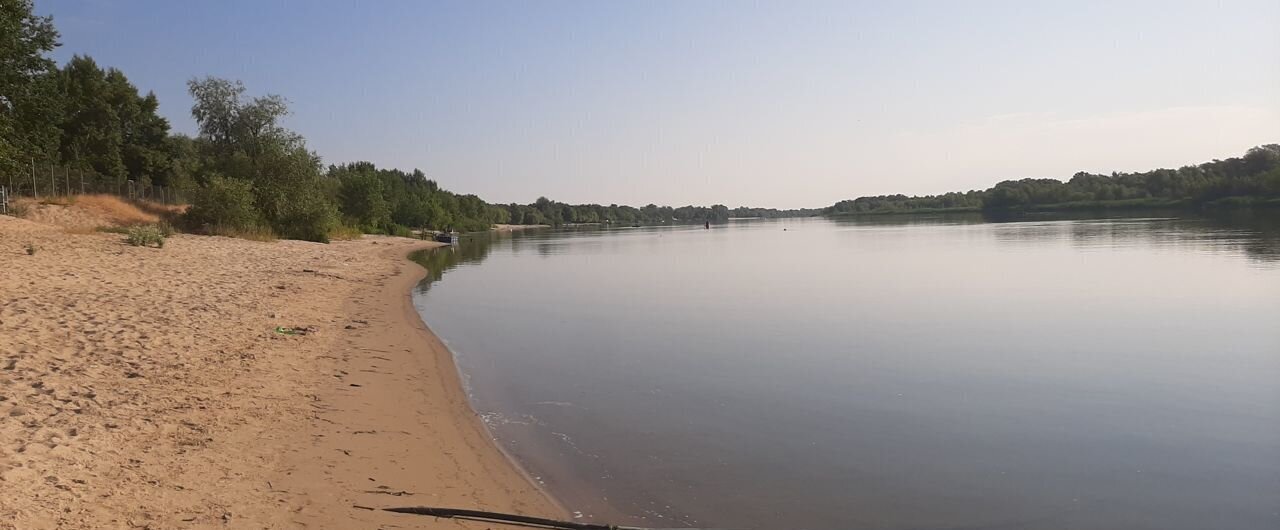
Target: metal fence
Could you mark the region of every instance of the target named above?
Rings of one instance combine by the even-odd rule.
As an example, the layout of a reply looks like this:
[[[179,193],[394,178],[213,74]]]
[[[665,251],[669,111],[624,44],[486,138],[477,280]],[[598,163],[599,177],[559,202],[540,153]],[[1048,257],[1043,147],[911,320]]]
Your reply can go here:
[[[184,202],[182,195],[176,188],[154,185],[143,179],[121,178],[99,174],[91,169],[74,168],[55,164],[42,165],[33,161],[27,168],[0,176],[0,188],[5,188],[5,199],[10,202],[17,197],[51,197],[90,194],[109,194],[135,200],[144,200],[169,204],[179,204]],[[8,204],[0,204],[2,208]]]

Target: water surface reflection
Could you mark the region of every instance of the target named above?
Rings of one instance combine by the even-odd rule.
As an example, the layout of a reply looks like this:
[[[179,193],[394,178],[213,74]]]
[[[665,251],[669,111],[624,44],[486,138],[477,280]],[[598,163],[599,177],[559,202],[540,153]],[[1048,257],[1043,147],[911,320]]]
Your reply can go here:
[[[458,248],[418,256],[434,272],[414,298],[425,319],[453,349],[479,409],[497,437],[531,471],[585,517],[658,526],[705,525],[751,528],[1162,528],[1280,528],[1280,285],[1280,222],[1266,216],[1075,219],[1047,216],[995,221],[974,215],[734,222],[727,226],[526,232],[465,239]]]

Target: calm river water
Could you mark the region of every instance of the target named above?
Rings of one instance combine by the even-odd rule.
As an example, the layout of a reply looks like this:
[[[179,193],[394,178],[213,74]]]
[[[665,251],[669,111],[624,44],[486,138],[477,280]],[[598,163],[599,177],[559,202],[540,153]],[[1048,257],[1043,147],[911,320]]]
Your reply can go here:
[[[718,226],[553,230],[465,238],[459,247],[418,256],[433,272],[414,297],[421,315],[454,352],[474,403],[501,444],[584,520],[662,527],[706,526],[760,529],[1280,529],[1280,222],[1262,217],[988,221],[975,216],[735,221]]]

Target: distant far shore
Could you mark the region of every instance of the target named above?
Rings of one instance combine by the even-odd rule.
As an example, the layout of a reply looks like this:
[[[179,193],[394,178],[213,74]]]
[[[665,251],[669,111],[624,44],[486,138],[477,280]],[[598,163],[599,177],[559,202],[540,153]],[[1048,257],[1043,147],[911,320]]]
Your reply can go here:
[[[1268,211],[1280,211],[1280,198],[1268,197],[1234,196],[1206,202],[1199,202],[1188,199],[1176,200],[1154,198],[1099,201],[1080,201],[995,208],[971,207],[933,208],[880,208],[862,211],[848,211],[769,217],[730,217],[726,219],[709,221],[713,225],[725,222],[765,219],[810,218],[840,218],[864,216],[901,216],[973,213],[997,217],[1017,216],[1023,214],[1103,212],[1114,214],[1128,212],[1147,212],[1156,210],[1204,213],[1253,210]],[[621,228],[637,226],[703,225],[704,220],[676,220],[664,223],[645,222],[636,224],[582,223],[564,223],[557,227],[592,226],[613,226]],[[556,227],[548,224],[528,225],[494,224],[492,230],[506,232],[530,229]]]
[[[1258,209],[1263,210],[1280,210],[1280,198],[1252,197],[1228,197],[1211,202],[1199,203],[1189,200],[1147,199],[1139,199],[1104,201],[1082,201],[1022,206],[1007,208],[960,207],[954,208],[911,208],[907,209],[889,208],[861,211],[851,211],[825,214],[826,217],[841,217],[871,215],[911,215],[965,213],[980,213],[992,215],[1014,215],[1026,213],[1062,213],[1095,211],[1116,212],[1133,211],[1172,210],[1206,212]]]
[[[515,224],[495,224],[491,226],[491,231],[506,232],[524,230],[546,228],[550,228],[550,225],[542,224],[521,225]]]

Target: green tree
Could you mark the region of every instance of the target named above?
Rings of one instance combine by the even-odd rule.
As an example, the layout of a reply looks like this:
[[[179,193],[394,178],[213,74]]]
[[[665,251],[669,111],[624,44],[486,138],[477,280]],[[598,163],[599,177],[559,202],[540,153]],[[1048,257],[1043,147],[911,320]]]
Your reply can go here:
[[[100,68],[91,57],[76,55],[58,72],[59,90],[62,94],[65,114],[62,124],[61,158],[79,167],[91,170],[115,182],[123,182],[127,177],[127,170],[122,156],[124,140],[119,113],[116,106],[124,103],[117,94],[113,94],[105,71]]]
[[[53,25],[51,17],[34,16],[32,0],[0,0],[0,171],[15,171],[23,164],[26,157],[51,158],[56,154],[58,134],[59,101],[56,96],[55,63],[46,55],[59,45],[58,34]]]
[[[166,138],[164,145],[166,163],[163,169],[163,176],[159,181],[183,193],[190,193],[195,191],[197,184],[196,176],[201,174],[203,165],[198,140],[182,134],[176,134]]]
[[[250,99],[245,98],[246,87],[241,82],[212,77],[193,79],[188,82],[188,89],[194,100],[192,115],[199,125],[201,136],[209,141],[221,155],[240,155],[254,158],[273,150],[301,148],[305,145],[302,137],[280,125],[278,121],[289,113],[286,100],[282,96],[271,94]]]
[[[93,171],[116,183],[131,179],[147,184],[169,185],[172,157],[168,147],[169,126],[167,121],[158,115],[158,102],[153,94],[142,96],[121,71],[113,68],[101,69],[91,57],[76,55],[58,73],[58,90],[62,98],[62,113],[60,151],[62,160],[68,164]]]
[[[168,186],[174,184],[168,181],[172,160],[169,148],[169,122],[158,114],[158,99],[150,92],[141,97],[136,88],[117,70],[111,69],[108,75],[108,82],[113,88],[113,96],[116,100],[123,142],[121,156],[127,172],[133,178],[156,184]]]
[[[392,222],[391,215],[391,207],[384,195],[383,181],[372,171],[348,172],[340,177],[339,198],[339,206],[342,214],[350,224],[367,232],[382,231],[388,230]]]
[[[321,178],[319,157],[308,150],[302,137],[280,125],[278,121],[289,112],[283,97],[272,95],[248,99],[243,83],[211,77],[190,80],[187,86],[194,100],[192,113],[200,128],[199,145],[202,151],[204,170],[252,182],[255,195],[254,205],[265,222],[281,237],[328,242],[328,234],[338,226],[338,209],[326,191],[326,182]]]

